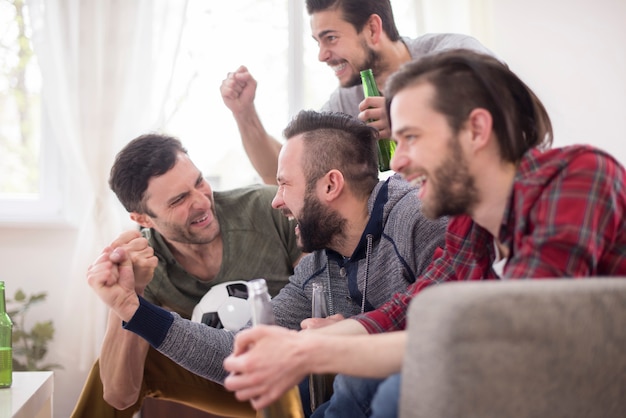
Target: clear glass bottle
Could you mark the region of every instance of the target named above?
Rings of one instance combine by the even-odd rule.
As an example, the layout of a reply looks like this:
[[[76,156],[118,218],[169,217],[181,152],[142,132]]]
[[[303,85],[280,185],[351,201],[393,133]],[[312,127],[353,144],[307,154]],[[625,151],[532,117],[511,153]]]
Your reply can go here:
[[[12,382],[12,323],[6,311],[5,288],[4,282],[0,280],[0,388],[7,388],[11,386]]]
[[[253,326],[260,325],[275,325],[275,319],[270,297],[265,279],[256,279],[247,282],[248,294],[248,298],[251,308],[251,317]],[[294,386],[273,403],[257,413],[257,417],[268,418],[304,418],[304,413],[298,387]]]
[[[333,392],[333,388],[334,374],[310,374],[309,379],[310,405],[312,413],[319,406],[329,400]],[[328,307],[326,294],[322,283],[312,283],[312,318],[326,318],[328,315]]]
[[[395,150],[396,146],[395,142],[386,138],[379,138],[378,143],[378,163],[380,172],[384,172],[391,169],[390,162]],[[381,95],[378,89],[371,69],[367,69],[360,72],[364,95],[366,97],[381,96]]]

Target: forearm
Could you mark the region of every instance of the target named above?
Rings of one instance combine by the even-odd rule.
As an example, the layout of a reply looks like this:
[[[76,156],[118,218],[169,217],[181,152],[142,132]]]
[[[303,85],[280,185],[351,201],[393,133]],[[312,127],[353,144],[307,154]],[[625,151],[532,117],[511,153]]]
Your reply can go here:
[[[304,361],[308,363],[311,373],[333,373],[372,378],[383,378],[400,371],[405,350],[406,338],[406,331],[400,331],[380,334],[342,335],[337,334],[318,336],[305,339],[306,349]]]
[[[327,326],[306,330],[305,332],[313,333],[318,334],[330,335],[347,336],[348,338],[352,338],[352,336],[363,335],[367,335],[368,333],[364,326],[356,320],[350,319],[345,319]]]
[[[221,384],[226,375],[222,365],[224,359],[231,353],[233,345],[233,334],[223,329],[217,329],[200,323],[196,323],[182,318],[177,314],[167,311],[141,299],[139,308],[129,322],[125,324],[125,328],[143,338],[152,346],[175,362],[193,373]]]
[[[248,112],[242,113],[234,115],[241,136],[244,149],[253,166],[262,179],[265,184],[276,184],[276,178],[278,155],[282,146],[281,143],[267,133],[262,124],[255,109],[253,108]]]
[[[303,361],[311,368],[310,373],[338,373],[364,377],[385,377],[400,371],[405,349],[406,337],[405,332],[394,332],[378,334],[368,334],[365,328],[357,321],[348,319],[326,327],[303,332]]]
[[[100,355],[100,372],[104,390],[104,399],[117,409],[124,409],[134,404],[137,400],[142,385],[145,359],[150,345],[140,337],[131,332],[124,330],[120,318],[110,310],[107,327]]]

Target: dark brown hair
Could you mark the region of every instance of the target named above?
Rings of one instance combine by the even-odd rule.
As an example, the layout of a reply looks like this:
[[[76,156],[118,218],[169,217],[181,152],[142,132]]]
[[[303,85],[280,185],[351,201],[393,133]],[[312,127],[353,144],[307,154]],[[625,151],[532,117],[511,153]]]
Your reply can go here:
[[[306,0],[307,13],[311,15],[317,12],[337,9],[342,11],[342,15],[344,20],[352,25],[359,34],[362,30],[372,14],[376,14],[381,18],[383,30],[391,40],[395,42],[400,39],[399,33],[395,23],[392,10],[391,5],[389,0]]]
[[[188,154],[186,150],[178,139],[173,137],[159,134],[145,134],[130,141],[117,155],[110,172],[109,185],[127,211],[130,212],[145,213],[153,216],[145,205],[144,199],[149,180],[153,177],[159,176],[166,173],[175,165],[177,157],[180,153]]]
[[[518,162],[525,152],[534,147],[549,148],[554,138],[550,119],[543,105],[533,92],[504,64],[491,56],[467,50],[452,50],[428,56],[403,65],[386,83],[386,107],[388,114],[394,97],[399,91],[419,83],[428,83],[436,89],[431,106],[446,117],[450,126],[455,134],[459,131],[473,109],[484,108],[491,113],[493,120],[493,129],[497,137],[501,156],[505,161]]]
[[[335,112],[318,112],[310,110],[303,110],[294,117],[282,133],[287,140],[297,135],[303,134],[305,149],[302,163],[308,189],[312,188],[318,180],[331,170],[336,169],[342,172],[348,186],[353,193],[361,198],[369,195],[378,181],[377,148],[378,132],[357,119],[346,114]]]

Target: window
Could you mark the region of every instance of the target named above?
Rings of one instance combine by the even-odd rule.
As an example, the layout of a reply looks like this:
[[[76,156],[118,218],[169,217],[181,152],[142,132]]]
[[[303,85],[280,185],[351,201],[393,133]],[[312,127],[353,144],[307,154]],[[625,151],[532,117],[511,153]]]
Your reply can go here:
[[[57,169],[55,151],[52,147],[42,145],[41,106],[41,77],[36,57],[33,52],[28,10],[22,1],[0,0],[0,101],[0,221],[10,223],[30,222],[36,219],[49,221],[60,215],[60,195],[56,187]]]
[[[171,115],[164,128],[169,134],[179,137],[188,149],[193,160],[210,180],[214,189],[226,189],[261,181],[249,162],[242,145],[234,118],[221,99],[219,88],[227,73],[245,64],[257,82],[255,105],[260,118],[269,134],[280,140],[282,131],[291,116],[301,109],[319,109],[337,86],[337,81],[331,70],[317,60],[318,46],[311,36],[309,18],[303,1],[250,0],[233,2],[208,2],[201,0],[189,0],[187,21],[181,45],[171,99],[167,111]],[[394,11],[401,35],[416,36],[413,2],[408,0],[392,0]]]
[[[338,84],[330,68],[317,60],[317,45],[311,37],[309,19],[303,1],[283,0],[242,0],[234,2],[209,2],[202,0],[189,0],[185,27],[179,48],[179,55],[165,110],[164,131],[180,138],[188,149],[193,159],[217,190],[237,187],[260,181],[243,149],[235,121],[222,101],[219,88],[227,73],[245,64],[258,82],[255,105],[266,130],[281,141],[281,132],[292,115],[302,108],[319,109]],[[7,223],[47,222],[62,219],[61,164],[49,131],[42,125],[41,110],[42,85],[36,58],[32,53],[28,11],[21,0],[0,0],[0,67],[0,206],[0,222]],[[395,16],[401,33],[406,36],[416,36],[413,1],[409,0],[392,0]]]
[[[257,82],[255,106],[267,131],[278,140],[291,112],[290,107],[295,99],[287,94],[291,83],[295,83],[300,88],[302,81],[289,79],[291,66],[297,65],[290,49],[301,50],[293,45],[293,34],[301,34],[303,30],[303,2],[267,0],[251,0],[232,2],[208,2],[200,0],[189,0],[187,20],[182,39],[170,103],[166,112],[171,115],[164,128],[169,133],[180,138],[187,148],[193,160],[210,180],[214,189],[227,189],[261,181],[252,167],[243,149],[236,124],[229,110],[223,102],[219,89],[228,72],[234,71],[241,65],[245,65]],[[296,16],[292,27],[289,23],[289,16]]]

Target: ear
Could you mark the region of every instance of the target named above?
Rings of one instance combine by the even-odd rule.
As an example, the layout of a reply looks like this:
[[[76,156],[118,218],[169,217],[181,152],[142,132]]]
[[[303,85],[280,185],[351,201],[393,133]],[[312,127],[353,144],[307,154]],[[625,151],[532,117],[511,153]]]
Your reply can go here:
[[[476,108],[470,112],[467,123],[467,128],[470,134],[471,144],[472,149],[476,150],[484,148],[485,146],[489,144],[493,133],[492,126],[493,119],[491,113],[487,110],[483,108]]]
[[[376,14],[372,14],[369,18],[364,27],[363,32],[369,42],[374,45],[379,44],[380,40],[383,33],[382,22],[381,18]]]
[[[331,202],[337,199],[342,194],[345,184],[345,180],[343,175],[340,170],[332,169],[319,181],[320,199],[326,202]]]
[[[146,228],[152,228],[154,225],[149,215],[144,214],[140,214],[136,212],[131,212],[130,215],[131,220]]]

